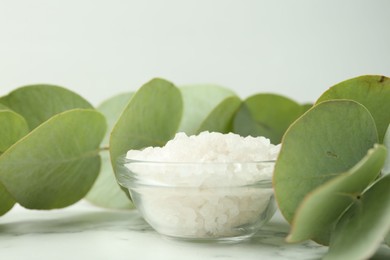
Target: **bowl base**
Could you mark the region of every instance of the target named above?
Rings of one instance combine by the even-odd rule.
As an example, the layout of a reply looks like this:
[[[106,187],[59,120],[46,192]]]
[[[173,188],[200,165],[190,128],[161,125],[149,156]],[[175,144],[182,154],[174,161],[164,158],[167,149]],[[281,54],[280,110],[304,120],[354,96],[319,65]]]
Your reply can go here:
[[[200,244],[205,243],[229,244],[233,244],[242,242],[251,238],[254,234],[255,233],[251,234],[248,234],[239,236],[229,237],[215,237],[203,238],[183,237],[172,236],[161,234],[159,234],[163,237],[168,240],[175,241],[183,242],[198,243]]]

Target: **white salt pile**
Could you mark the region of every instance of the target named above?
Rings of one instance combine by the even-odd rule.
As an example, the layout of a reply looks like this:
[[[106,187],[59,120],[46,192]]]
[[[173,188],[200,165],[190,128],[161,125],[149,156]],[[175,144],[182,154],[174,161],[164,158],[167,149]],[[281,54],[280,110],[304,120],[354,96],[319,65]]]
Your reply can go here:
[[[254,231],[265,218],[264,214],[274,202],[272,189],[269,183],[267,187],[259,185],[262,181],[270,182],[272,175],[274,163],[268,162],[276,159],[280,146],[271,144],[269,140],[263,137],[248,137],[244,138],[235,134],[227,134],[203,132],[196,136],[188,136],[183,133],[179,133],[163,147],[151,147],[141,150],[132,150],[127,153],[127,158],[135,160],[151,161],[154,163],[130,163],[126,166],[135,174],[140,184],[130,189],[131,194],[135,203],[148,222],[160,233],[171,236],[189,238],[211,238],[241,236]]]
[[[253,137],[249,136],[245,138],[233,133],[225,134],[205,131],[198,135],[188,136],[184,133],[177,133],[176,136],[163,147],[149,147],[142,150],[130,150],[127,154],[127,158],[152,161],[175,162],[249,162],[258,161],[275,160],[279,152],[280,146],[271,144],[269,139],[262,137]]]

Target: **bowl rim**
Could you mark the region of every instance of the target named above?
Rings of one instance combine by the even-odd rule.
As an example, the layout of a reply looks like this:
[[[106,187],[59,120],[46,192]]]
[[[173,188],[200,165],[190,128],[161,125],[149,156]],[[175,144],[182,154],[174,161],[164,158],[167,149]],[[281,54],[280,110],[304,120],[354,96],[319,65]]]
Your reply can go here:
[[[277,160],[273,160],[251,161],[200,161],[171,161],[145,160],[129,158],[123,156],[119,156],[117,160],[117,164],[127,164],[131,163],[150,164],[159,164],[180,165],[228,165],[245,164],[249,164],[274,163],[275,164]]]
[[[150,176],[146,177],[136,173],[129,169],[128,165],[132,164],[141,166],[146,165],[153,167],[163,166],[182,167],[200,166],[211,167],[218,167],[231,165],[235,166],[240,165],[275,164],[276,160],[259,161],[225,162],[176,162],[154,161],[130,159],[123,156],[118,158],[115,171],[114,171],[118,184],[125,188],[146,187],[183,188],[181,187],[194,188],[199,188],[198,186],[194,186],[187,184],[179,183],[175,184],[162,182],[149,179]],[[261,186],[264,188],[272,188],[272,175],[268,178],[260,179],[250,183],[233,185],[229,184],[228,185],[222,184],[216,185],[216,188],[220,188],[227,187],[231,188]]]

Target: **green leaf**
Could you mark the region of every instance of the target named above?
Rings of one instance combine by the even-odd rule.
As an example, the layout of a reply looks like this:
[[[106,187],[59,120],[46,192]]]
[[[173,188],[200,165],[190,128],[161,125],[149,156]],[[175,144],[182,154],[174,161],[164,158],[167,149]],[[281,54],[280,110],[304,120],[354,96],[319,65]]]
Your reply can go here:
[[[270,139],[272,144],[276,144],[280,143],[283,135],[292,122],[294,122],[304,111],[308,107],[304,107],[292,100],[282,96],[273,94],[257,94],[246,99],[237,113],[234,122],[234,132],[235,132],[243,136],[264,136]]]
[[[182,115],[183,105],[180,91],[171,83],[162,79],[157,78],[150,81],[141,87],[133,96],[115,125],[111,134],[110,141],[110,150],[111,162],[114,168],[118,157],[124,154],[131,149],[140,149],[149,146],[162,146],[169,140],[173,138],[179,125]]]
[[[367,259],[373,255],[388,233],[390,229],[390,175],[387,175],[380,179],[362,195],[361,199],[355,201],[353,205],[345,212],[338,223],[332,235],[328,254],[325,257],[325,259]]]
[[[88,193],[85,198],[89,202],[97,206],[105,208],[118,209],[130,209],[134,208],[134,207],[130,199],[127,195],[126,191],[122,190],[122,189],[117,182],[114,175],[112,166],[110,162],[110,156],[108,152],[103,152],[101,156],[102,163],[100,172],[98,177],[93,186]]]
[[[131,93],[123,93],[112,97],[108,99],[102,103],[97,107],[97,110],[102,113],[105,117],[107,122],[108,128],[107,127],[108,130],[102,142],[103,147],[104,146],[108,146],[111,132],[118,119],[129,102],[134,93],[130,92]]]
[[[94,185],[85,198],[90,202],[101,207],[123,209],[133,208],[131,201],[129,199],[119,186],[115,178],[111,164],[109,155],[109,151],[101,151],[102,166],[98,177]],[[102,146],[108,146],[109,142],[109,137],[113,127],[134,93],[125,93],[113,97],[107,100],[97,107],[97,108],[105,117],[108,124],[108,130],[102,143]]]
[[[367,155],[357,164],[353,168],[323,184],[307,195],[299,206],[292,222],[292,228],[287,239],[288,242],[300,242],[331,231],[336,221],[354,200],[360,197],[362,192],[372,183],[379,174],[384,162],[386,155],[386,148],[381,145],[376,145],[374,149],[369,150]]]
[[[241,104],[241,100],[236,96],[232,96],[225,99],[211,111],[201,124],[199,129],[198,129],[197,133],[204,131],[216,132],[225,133],[233,132],[233,123],[234,117],[238,109]]]
[[[27,121],[31,129],[33,129],[56,114],[75,108],[87,108],[85,109],[93,108],[91,104],[77,94],[69,90],[62,87],[51,85],[31,85],[18,88],[7,95],[0,98],[0,102],[11,109],[24,117]]]
[[[384,140],[383,142],[389,152],[387,154],[387,158],[386,158],[384,166],[382,172],[385,174],[390,174],[390,124],[387,130],[385,135]]]
[[[237,96],[234,92],[229,89],[214,85],[190,85],[186,86],[179,87],[183,100],[183,114],[180,125],[178,131],[180,132],[184,132],[188,135],[192,135],[198,133],[200,128],[202,128],[202,124],[206,119],[211,112],[222,102],[228,97]]]
[[[385,243],[389,246],[390,246],[390,230],[385,239]]]
[[[0,108],[0,156],[4,152],[13,144],[29,132],[29,128],[26,121],[23,117],[16,113],[3,107],[4,108]]]
[[[91,187],[97,176],[100,168],[99,145],[104,135],[106,128],[104,116],[95,110],[76,109],[60,113],[43,123],[8,149],[0,158],[0,180],[14,199],[24,207],[36,209],[47,209],[64,207],[72,204],[84,197]]]
[[[5,152],[8,148],[29,132],[29,129],[27,123],[23,117],[16,113],[10,110],[4,106],[0,105],[0,155]],[[0,182],[0,216],[3,215],[11,209],[15,203],[15,201]]]
[[[14,206],[15,202],[15,201],[12,197],[6,190],[4,186],[0,183],[0,216],[4,215],[6,213]]]
[[[382,143],[386,130],[390,123],[390,83],[390,79],[384,76],[374,75],[367,75],[354,78],[344,81],[332,87],[328,90],[318,99],[317,103],[327,100],[340,99],[352,99],[364,105],[371,113],[376,123],[380,143]]]
[[[302,110],[303,110],[302,114],[314,106],[313,105],[312,103],[306,103],[302,105]]]
[[[314,189],[351,168],[360,161],[378,140],[375,123],[371,115],[365,107],[354,101],[340,100],[322,102],[309,110],[292,124],[284,136],[280,152],[275,167],[273,181],[276,199],[281,212],[288,222],[291,222],[296,211],[305,196]],[[353,134],[350,133],[353,128]]]

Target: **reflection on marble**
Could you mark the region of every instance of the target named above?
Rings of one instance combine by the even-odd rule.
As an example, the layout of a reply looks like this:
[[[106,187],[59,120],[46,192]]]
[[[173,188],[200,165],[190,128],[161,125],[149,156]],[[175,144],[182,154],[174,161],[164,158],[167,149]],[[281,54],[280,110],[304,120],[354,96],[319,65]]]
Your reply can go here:
[[[328,248],[309,242],[299,244],[285,244],[284,239],[287,234],[289,227],[278,214],[251,239],[237,244],[220,244],[181,242],[167,239],[159,235],[148,226],[135,210],[131,211],[116,211],[97,208],[89,205],[85,201],[65,209],[46,211],[36,211],[28,210],[18,207],[0,218],[0,259],[121,259],[233,259],[320,259],[326,252]]]

